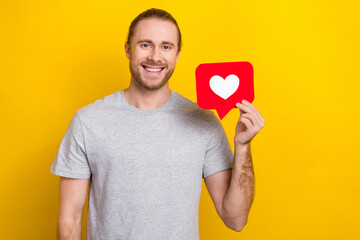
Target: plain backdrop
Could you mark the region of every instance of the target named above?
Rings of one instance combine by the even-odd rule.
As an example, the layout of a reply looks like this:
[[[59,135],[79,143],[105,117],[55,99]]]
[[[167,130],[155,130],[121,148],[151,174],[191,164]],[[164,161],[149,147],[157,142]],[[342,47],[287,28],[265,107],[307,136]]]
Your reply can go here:
[[[195,70],[200,63],[240,61],[250,61],[254,67],[255,97],[254,104],[265,119],[265,126],[252,142],[253,159],[256,179],[255,200],[250,212],[248,223],[240,234],[227,228],[218,216],[204,184],[201,197],[199,215],[200,238],[205,240],[230,239],[263,240],[360,239],[359,223],[360,207],[360,153],[359,149],[360,91],[360,22],[358,1],[318,1],[314,0],[292,1],[238,1],[115,1],[101,0],[95,1],[13,0],[0,2],[0,132],[1,136],[0,167],[0,239],[55,239],[58,209],[59,177],[51,174],[49,170],[70,121],[76,110],[129,85],[130,76],[124,45],[130,21],[141,12],[151,7],[162,8],[170,12],[177,20],[183,35],[183,48],[173,76],[170,80],[170,87],[192,101],[196,101]],[[222,121],[232,147],[235,126],[240,113],[235,108]],[[83,239],[85,239],[86,214],[83,216]]]

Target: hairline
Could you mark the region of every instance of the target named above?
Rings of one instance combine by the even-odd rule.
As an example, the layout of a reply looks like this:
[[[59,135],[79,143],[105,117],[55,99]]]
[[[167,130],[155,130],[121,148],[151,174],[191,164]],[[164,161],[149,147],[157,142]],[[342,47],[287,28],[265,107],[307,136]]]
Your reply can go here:
[[[135,32],[136,28],[138,25],[142,20],[155,19],[159,19],[159,20],[171,22],[175,27],[177,31],[178,39],[177,37],[178,44],[176,45],[178,49],[177,50],[178,54],[179,53],[182,47],[182,41],[180,29],[178,25],[176,20],[169,14],[172,18],[173,19],[169,19],[165,17],[155,15],[149,16],[144,17],[137,21],[134,23],[134,20],[135,22],[136,18],[132,21],[129,29],[127,38],[126,43],[130,46],[131,39],[132,39]],[[131,29],[131,25],[134,25],[133,26]],[[130,31],[131,30],[133,31]]]

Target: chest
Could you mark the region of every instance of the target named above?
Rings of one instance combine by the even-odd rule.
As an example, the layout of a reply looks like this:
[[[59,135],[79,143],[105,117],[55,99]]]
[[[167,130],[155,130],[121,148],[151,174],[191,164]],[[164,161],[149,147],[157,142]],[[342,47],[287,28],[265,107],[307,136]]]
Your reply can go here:
[[[85,140],[87,148],[88,160],[93,174],[111,174],[115,171],[117,175],[140,179],[150,175],[159,176],[163,175],[165,170],[169,174],[172,172],[177,175],[183,173],[201,175],[206,149],[207,141],[206,136],[190,123],[176,118],[157,119],[153,118],[142,119],[136,118],[125,121],[120,118],[115,119],[104,119],[101,124],[98,123],[94,126],[89,126],[85,136]]]

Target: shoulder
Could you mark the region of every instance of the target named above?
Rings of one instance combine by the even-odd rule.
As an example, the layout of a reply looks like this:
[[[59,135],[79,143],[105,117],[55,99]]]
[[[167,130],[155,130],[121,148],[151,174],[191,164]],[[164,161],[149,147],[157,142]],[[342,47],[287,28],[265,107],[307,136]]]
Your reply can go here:
[[[114,113],[114,109],[121,107],[121,102],[119,98],[120,92],[121,91],[117,91],[109,95],[103,97],[81,108],[76,111],[76,113],[79,117],[82,120],[98,118],[104,117],[108,114]]]
[[[219,120],[216,116],[213,111],[200,108],[197,103],[192,101],[187,98],[176,92],[173,93],[175,93],[176,103],[175,107],[177,111],[184,113],[183,116],[187,118],[187,120],[191,121],[192,122],[198,122],[205,127],[212,127],[221,124]]]

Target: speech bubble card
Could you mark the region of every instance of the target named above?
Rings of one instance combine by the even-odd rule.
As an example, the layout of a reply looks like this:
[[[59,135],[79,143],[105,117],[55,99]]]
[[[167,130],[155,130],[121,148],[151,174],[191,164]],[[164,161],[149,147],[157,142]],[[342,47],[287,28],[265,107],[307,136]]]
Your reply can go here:
[[[221,63],[208,63],[200,64],[195,70],[196,80],[197,102],[199,107],[205,109],[215,109],[222,120],[232,108],[236,108],[235,104],[245,99],[249,102],[252,103],[254,99],[254,76],[252,64],[248,62],[225,62]]]

